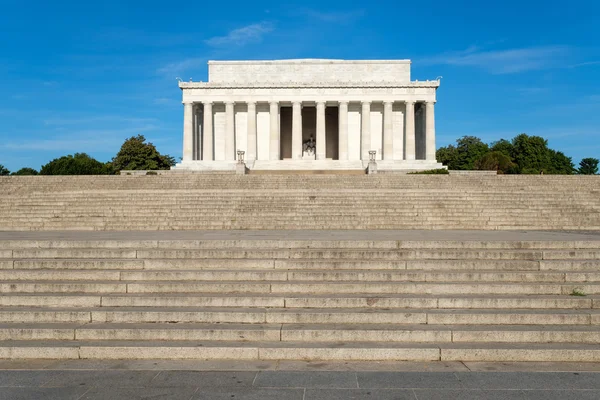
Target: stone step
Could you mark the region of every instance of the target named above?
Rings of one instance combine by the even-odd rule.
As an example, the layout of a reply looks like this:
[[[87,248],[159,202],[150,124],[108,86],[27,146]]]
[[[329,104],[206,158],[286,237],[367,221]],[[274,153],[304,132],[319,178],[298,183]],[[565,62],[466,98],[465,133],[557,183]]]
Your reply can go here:
[[[205,281],[266,281],[270,282],[303,281],[313,282],[328,281],[342,282],[347,281],[358,281],[363,282],[376,281],[399,282],[513,282],[517,283],[534,282],[541,283],[600,282],[600,272],[566,272],[553,271],[501,272],[486,270],[480,270],[473,272],[463,272],[451,270],[412,270],[408,271],[372,270],[344,270],[332,271],[310,270],[291,271],[270,269],[264,270],[255,269],[251,270],[203,270],[199,271],[177,270],[134,271],[104,270],[54,269],[43,270],[31,269],[0,269],[0,281],[83,281],[90,283],[97,281],[118,281],[131,283],[137,281],[185,281],[189,283]]]
[[[470,309],[406,309],[338,308],[328,309],[248,308],[187,307],[89,307],[84,310],[73,308],[43,308],[2,307],[0,311],[0,323],[87,323],[91,322],[112,323],[240,323],[319,324],[404,324],[491,325],[600,325],[600,309],[577,310],[535,309]]]
[[[98,249],[68,248],[36,249],[30,249],[0,250],[0,258],[9,259],[33,259],[37,258],[48,259],[84,259],[88,258],[97,259],[201,259],[241,258],[246,259],[320,259],[373,260],[467,260],[472,259],[483,260],[600,260],[600,249],[541,250],[521,249],[405,249],[278,249],[274,250],[262,249],[181,249],[177,250],[167,249],[155,249],[147,250],[102,248]]]
[[[545,250],[600,249],[600,240],[595,240],[549,241],[516,240],[512,241],[500,240],[346,240],[278,240],[268,239],[246,240],[222,240],[218,239],[202,240],[179,239],[159,240],[91,240],[87,239],[77,240],[70,239],[60,240],[44,240],[34,239],[30,240],[8,240],[0,241],[0,250],[46,249],[133,249],[137,250],[156,249],[165,249],[169,250],[184,249],[196,250],[205,249],[221,250],[235,248],[240,250],[263,249],[357,249],[448,249],[455,250],[470,249],[483,250],[487,249],[518,250]]]
[[[545,294],[552,295],[570,295],[576,290],[588,294],[600,294],[600,282],[570,283],[559,284],[555,283],[514,283],[432,282],[428,283],[418,282],[397,282],[391,283],[387,281],[357,282],[345,282],[331,281],[327,282],[295,281],[280,282],[214,281],[191,282],[187,281],[137,281],[132,283],[108,281],[79,282],[61,281],[41,281],[37,282],[27,281],[3,281],[0,285],[0,293],[8,294],[13,293],[176,293],[217,293],[230,294],[237,293],[310,294],[443,294],[512,294],[535,295]]]
[[[471,361],[494,362],[600,362],[600,345],[595,344],[476,343],[451,343],[435,344],[375,342],[270,342],[182,341],[171,342],[157,341],[54,341],[0,341],[0,358],[9,359],[168,359],[215,360],[272,360],[351,361]]]
[[[186,323],[168,324],[161,323],[139,324],[98,323],[76,324],[63,323],[59,324],[22,323],[20,324],[0,324],[0,340],[105,340],[226,341],[237,341],[342,342],[387,342],[416,343],[520,343],[582,343],[595,344],[600,341],[600,326],[588,325],[544,325],[540,326],[528,325],[452,325],[370,324],[366,325],[338,324],[231,324],[227,323],[215,324]]]
[[[577,272],[596,271],[600,268],[600,260],[458,260],[396,260],[392,261],[374,260],[314,259],[310,260],[300,259],[289,260],[227,258],[219,259],[207,259],[46,259],[0,259],[0,269],[13,270],[120,270],[146,270],[150,271],[167,270],[183,270],[194,271],[210,269],[261,270],[275,269],[290,270],[327,270],[331,271],[356,270],[437,270],[446,271],[476,270],[513,271],[517,272],[536,271]]]
[[[462,309],[547,309],[551,310],[584,309],[600,309],[600,296],[530,295],[492,295],[485,293],[474,295],[455,294],[450,296],[417,294],[412,295],[392,294],[360,295],[353,294],[345,295],[326,295],[260,294],[229,294],[225,295],[209,294],[166,294],[162,293],[136,294],[75,294],[71,293],[57,294],[17,294],[0,294],[0,306],[9,307],[19,306],[28,307],[109,307],[211,307],[278,308],[301,309],[353,308],[378,310],[391,308]]]

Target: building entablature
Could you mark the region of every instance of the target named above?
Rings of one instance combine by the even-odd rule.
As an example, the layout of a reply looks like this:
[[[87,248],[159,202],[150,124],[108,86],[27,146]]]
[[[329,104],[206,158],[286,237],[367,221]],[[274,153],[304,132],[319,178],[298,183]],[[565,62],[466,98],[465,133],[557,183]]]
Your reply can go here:
[[[191,89],[251,89],[256,88],[281,89],[301,89],[305,88],[309,89],[316,88],[347,88],[345,87],[370,89],[375,88],[437,88],[440,84],[440,80],[429,80],[425,81],[414,81],[402,83],[394,82],[371,82],[365,83],[337,82],[314,82],[310,83],[296,82],[288,82],[240,83],[225,83],[203,82],[180,82],[179,86],[182,90]]]

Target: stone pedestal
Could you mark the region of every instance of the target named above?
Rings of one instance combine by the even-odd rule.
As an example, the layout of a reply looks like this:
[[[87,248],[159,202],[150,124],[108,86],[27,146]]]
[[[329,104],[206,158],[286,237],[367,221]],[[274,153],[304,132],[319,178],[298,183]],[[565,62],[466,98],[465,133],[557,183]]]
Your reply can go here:
[[[236,175],[245,175],[247,169],[245,163],[236,163]]]
[[[377,163],[374,161],[370,161],[368,164],[367,170],[367,174],[376,174],[377,172]]]

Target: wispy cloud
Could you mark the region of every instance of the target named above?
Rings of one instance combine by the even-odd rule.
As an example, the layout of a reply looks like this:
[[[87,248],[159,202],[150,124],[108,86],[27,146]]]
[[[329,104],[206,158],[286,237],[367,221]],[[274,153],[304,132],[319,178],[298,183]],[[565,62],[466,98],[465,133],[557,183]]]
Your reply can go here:
[[[216,36],[205,40],[206,44],[213,47],[236,46],[242,46],[251,43],[256,43],[261,41],[264,35],[273,31],[274,27],[272,23],[268,22],[260,22],[232,30],[224,36]]]
[[[362,17],[366,12],[362,9],[353,10],[333,11],[328,11],[309,9],[301,9],[300,13],[312,19],[332,23],[347,23]]]
[[[157,69],[157,73],[163,75],[167,75],[174,79],[178,75],[189,70],[199,68],[204,66],[208,63],[208,58],[202,57],[196,57],[194,58],[188,58],[175,62],[170,63],[164,66]],[[187,78],[181,77],[185,80]]]
[[[140,118],[109,115],[103,115],[99,116],[79,117],[72,118],[66,117],[54,117],[43,120],[44,125],[49,126],[66,126],[91,124],[106,123],[116,123],[129,125],[136,124],[144,124],[155,123],[157,119],[151,118]]]
[[[0,145],[0,149],[5,149],[13,151],[64,151],[65,153],[80,152],[117,151],[119,147],[127,137],[138,134],[157,130],[158,126],[151,124],[147,124],[135,127],[120,129],[108,129],[88,130],[58,134],[50,138],[44,139],[13,141],[6,141]]]
[[[464,66],[484,69],[494,74],[506,74],[515,73],[552,68],[561,66],[565,56],[570,53],[570,49],[565,46],[544,46],[524,48],[519,48],[499,50],[483,50],[477,47],[473,46],[465,50],[449,52],[436,56],[429,57],[419,60],[420,63],[433,65],[438,64],[443,64],[457,66]]]
[[[589,62],[584,62],[571,65],[570,68],[574,68],[583,67],[587,66],[600,65],[600,61],[587,61]]]
[[[153,104],[158,105],[180,105],[180,101],[172,98],[162,97],[158,98],[156,98],[153,100]]]

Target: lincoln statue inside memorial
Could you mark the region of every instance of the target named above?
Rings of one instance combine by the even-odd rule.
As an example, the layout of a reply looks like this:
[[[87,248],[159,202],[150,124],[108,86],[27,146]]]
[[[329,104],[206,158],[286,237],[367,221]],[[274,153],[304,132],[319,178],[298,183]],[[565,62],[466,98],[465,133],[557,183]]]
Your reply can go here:
[[[183,160],[173,168],[187,170],[235,170],[239,151],[243,152],[246,165],[250,170],[283,170],[287,169],[350,170],[364,169],[369,162],[369,152],[374,151],[379,170],[423,170],[443,167],[436,160],[434,104],[439,81],[410,81],[410,60],[308,60],[245,61],[208,61],[208,82],[180,82],[184,104]]]

